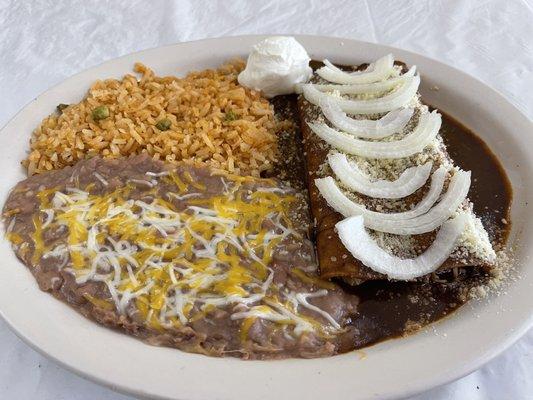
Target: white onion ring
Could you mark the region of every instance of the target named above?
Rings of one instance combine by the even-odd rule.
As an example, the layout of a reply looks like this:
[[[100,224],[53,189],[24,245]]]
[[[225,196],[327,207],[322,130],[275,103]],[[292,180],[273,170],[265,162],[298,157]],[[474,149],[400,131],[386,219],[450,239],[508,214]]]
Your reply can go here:
[[[322,61],[325,66],[337,72],[342,72],[346,73],[351,76],[359,75],[374,71],[375,66],[375,62],[373,63],[369,63],[367,67],[366,68],[362,70],[350,71],[345,71],[336,66],[331,62],[327,59],[325,59]],[[392,57],[392,53],[388,55],[383,57],[384,58]],[[394,59],[391,61],[394,62]]]
[[[373,142],[357,139],[350,135],[331,128],[324,123],[308,123],[308,125],[314,133],[333,147],[347,153],[367,158],[386,159],[404,158],[420,152],[435,139],[441,125],[441,115],[435,112],[422,114],[416,127],[412,132],[401,139],[396,141],[384,142]]]
[[[379,198],[394,199],[403,198],[413,193],[425,184],[430,174],[432,166],[432,161],[422,165],[408,168],[394,181],[381,180],[371,181],[368,178],[354,163],[350,163],[345,154],[339,153],[333,153],[328,156],[328,162],[333,171],[344,186],[353,191],[375,198]]]
[[[387,112],[406,106],[416,94],[420,83],[420,75],[415,76],[406,78],[403,84],[391,92],[381,97],[366,100],[362,99],[349,99],[339,98],[327,93],[324,93],[315,88],[313,84],[306,84],[302,85],[302,92],[307,101],[318,106],[321,99],[325,97],[329,97],[334,98],[343,111],[352,114],[374,114]]]
[[[438,204],[432,207],[427,213],[408,220],[396,221],[389,219],[369,219],[367,224],[368,228],[379,231],[403,235],[414,234],[420,234],[430,232],[434,230],[438,227],[452,215],[466,199],[470,187],[471,179],[471,172],[460,170],[453,175],[450,181],[447,191],[441,198]]]
[[[324,79],[334,83],[345,84],[356,84],[376,82],[388,78],[394,71],[394,58],[391,53],[377,60],[368,68],[364,71],[346,72],[341,70],[330,63],[327,59],[322,62],[326,65],[315,72]]]
[[[342,242],[348,251],[365,265],[375,271],[387,275],[389,279],[408,280],[423,276],[436,270],[450,255],[454,249],[457,241],[464,230],[466,222],[465,214],[459,214],[458,216],[444,223],[438,232],[434,241],[424,253],[412,259],[403,259],[391,255],[379,247],[375,241],[371,238],[365,229],[362,215],[348,218],[336,224],[337,231]]]
[[[315,184],[324,198],[330,206],[345,217],[356,215],[363,215],[367,224],[372,221],[374,224],[379,221],[395,221],[410,220],[426,213],[434,205],[443,189],[447,169],[442,166],[433,173],[430,188],[422,200],[412,209],[408,211],[395,213],[383,213],[367,210],[363,205],[356,203],[346,196],[338,186],[332,177],[315,179]]]
[[[328,84],[313,84],[314,88],[322,92],[327,92],[336,91],[340,94],[354,95],[363,94],[372,94],[386,92],[391,90],[400,85],[405,83],[408,79],[414,77],[416,70],[416,66],[412,66],[406,73],[400,76],[383,81],[372,83],[352,84],[348,85]]]
[[[386,137],[403,130],[412,117],[415,110],[411,108],[403,109],[398,109],[391,111],[381,118],[377,120],[358,120],[348,117],[334,99],[330,97],[325,97],[319,100],[319,105],[324,115],[331,123],[336,128],[360,138],[379,139]]]
[[[328,205],[345,217],[361,215],[365,218],[365,226],[373,230],[400,235],[410,235],[426,233],[434,230],[450,217],[465,200],[470,187],[471,172],[459,170],[452,176],[447,190],[437,205],[433,206],[440,193],[441,193],[446,171],[444,167],[440,167],[432,176],[430,189],[421,202],[411,210],[398,213],[381,213],[368,210],[360,204],[354,202],[345,195],[339,188],[332,177],[316,179],[315,184]]]

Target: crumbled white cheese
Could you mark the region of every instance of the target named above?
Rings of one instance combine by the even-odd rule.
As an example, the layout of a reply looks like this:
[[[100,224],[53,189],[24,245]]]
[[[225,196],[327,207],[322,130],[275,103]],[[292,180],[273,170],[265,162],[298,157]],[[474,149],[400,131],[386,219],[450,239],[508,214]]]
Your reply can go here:
[[[453,174],[454,168],[453,163],[447,155],[442,137],[438,135],[436,139],[421,152],[413,156],[399,159],[372,159],[351,155],[347,155],[350,161],[354,163],[372,180],[396,180],[405,169],[433,161],[433,171],[442,165]],[[474,216],[470,206],[470,201],[466,199],[460,211],[467,214],[469,218],[465,231],[461,236],[456,245],[457,249],[452,256],[459,257],[461,253],[467,254],[470,258],[474,257],[484,262],[492,262],[495,258],[495,254],[489,240],[488,235],[480,220]],[[416,249],[413,236],[400,236],[377,232],[372,232],[372,236],[382,248],[389,249],[392,253],[408,257],[414,257],[420,253],[420,249]],[[355,202],[362,204],[372,210],[382,212],[401,212],[411,209],[415,204],[412,200],[400,199],[393,200],[368,198],[357,193],[351,193],[343,187],[346,195]],[[422,103],[418,94],[406,106],[414,108],[415,112],[411,120],[401,132],[379,140],[380,141],[396,141],[411,133],[416,126],[421,115],[429,112],[428,107]],[[309,121],[326,122],[318,106],[306,103]],[[334,176],[326,161],[316,172],[317,177]],[[375,114],[373,115],[349,115],[355,119],[380,119],[385,114]],[[381,97],[383,93],[351,96],[360,100]],[[335,97],[347,98],[348,96],[341,96],[337,90],[327,92]],[[317,83],[325,83],[322,78],[315,77],[313,80]],[[400,75],[401,67],[395,67],[396,74]],[[330,148],[327,144],[323,143],[324,148]],[[342,183],[336,182],[342,189]]]

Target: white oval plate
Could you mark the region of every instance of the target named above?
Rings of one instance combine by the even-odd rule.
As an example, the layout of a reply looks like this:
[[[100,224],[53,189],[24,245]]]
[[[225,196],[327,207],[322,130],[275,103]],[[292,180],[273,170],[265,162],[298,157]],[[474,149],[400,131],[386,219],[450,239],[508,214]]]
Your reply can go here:
[[[479,134],[498,155],[512,181],[514,191],[512,240],[519,243],[515,257],[521,266],[519,279],[511,283],[504,295],[464,306],[457,313],[408,338],[391,340],[365,349],[366,359],[357,351],[325,359],[306,360],[296,359],[263,362],[211,358],[147,345],[133,338],[96,325],[53,297],[40,291],[29,271],[18,261],[5,240],[0,242],[0,313],[16,333],[31,346],[76,373],[117,390],[140,396],[169,399],[330,399],[345,398],[356,399],[395,398],[407,396],[456,379],[476,369],[512,344],[530,327],[533,319],[533,274],[526,261],[533,255],[533,225],[529,222],[533,201],[531,187],[533,172],[533,131],[531,122],[499,94],[475,79],[453,68],[416,54],[385,46],[351,40],[310,36],[296,36],[314,59],[326,58],[336,62],[355,64],[375,59],[389,52],[409,64],[416,64],[423,77],[421,90],[424,100],[446,111]],[[134,62],[139,61],[151,66],[159,75],[178,74],[218,65],[229,58],[247,55],[251,46],[264,36],[240,36],[184,43],[148,50],[113,60],[72,77],[41,95],[29,104],[1,130],[0,139],[1,203],[5,200],[9,189],[25,176],[19,162],[25,157],[31,132],[60,103],[78,102],[94,80],[110,77],[120,77],[132,71]],[[440,90],[429,90],[437,86]]]

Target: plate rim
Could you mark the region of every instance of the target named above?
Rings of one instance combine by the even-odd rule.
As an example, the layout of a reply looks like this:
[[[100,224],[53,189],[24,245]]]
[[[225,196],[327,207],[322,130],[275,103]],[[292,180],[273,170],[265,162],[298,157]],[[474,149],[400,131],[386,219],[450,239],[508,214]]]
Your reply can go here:
[[[514,329],[504,340],[491,347],[469,362],[455,371],[433,379],[425,383],[412,386],[400,393],[389,393],[379,398],[388,399],[414,395],[438,386],[446,384],[469,374],[477,369],[506,350],[528,331],[533,325],[533,310],[527,319],[518,329]],[[67,82],[83,75],[92,70],[104,67],[134,56],[160,49],[171,49],[185,44],[194,45],[200,45],[212,42],[223,41],[230,38],[254,38],[259,39],[273,35],[259,34],[234,35],[181,42],[148,48],[123,55],[115,58],[109,59],[76,73],[49,87],[33,99],[28,102],[5,123],[0,130],[0,135],[4,134],[4,130],[32,104],[37,102],[49,92],[63,85]],[[156,395],[149,391],[141,391],[130,388],[126,385],[120,384],[92,375],[81,367],[69,363],[49,353],[44,349],[34,344],[29,337],[16,327],[0,307],[0,316],[14,333],[24,342],[39,353],[66,369],[84,378],[121,393],[138,396],[166,399],[170,397]],[[313,35],[303,35],[289,34],[297,39],[304,38],[310,40],[314,39],[327,40],[331,39],[349,42],[355,45],[361,44],[372,47],[376,46],[391,51],[400,50],[404,53],[423,58],[446,69],[450,69],[483,87],[485,91],[489,91],[500,99],[505,105],[509,107],[527,123],[531,124],[531,120],[516,106],[512,103],[499,91],[480,79],[451,65],[417,52],[382,44],[335,36]],[[439,324],[450,318],[454,318],[455,312],[449,316],[431,325]],[[379,346],[379,344],[362,349]],[[387,340],[388,344],[395,340]],[[277,361],[261,361],[268,363]],[[414,334],[411,338],[418,335]]]

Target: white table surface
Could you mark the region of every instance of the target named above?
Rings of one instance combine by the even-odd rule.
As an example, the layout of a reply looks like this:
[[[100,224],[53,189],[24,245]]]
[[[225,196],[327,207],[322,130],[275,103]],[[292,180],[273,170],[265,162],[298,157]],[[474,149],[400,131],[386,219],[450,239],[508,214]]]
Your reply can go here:
[[[454,65],[480,79],[501,92],[532,120],[533,118],[533,0],[469,1],[371,1],[312,0],[250,1],[229,0],[219,1],[164,1],[136,0],[122,1],[0,0],[0,126],[4,125],[14,114],[37,95],[75,73],[124,54],[172,43],[221,36],[256,33],[294,33],[336,36],[382,43],[411,50]],[[59,367],[24,344],[0,321],[0,399],[34,400],[108,400],[131,399],[83,379]],[[462,400],[533,399],[533,329],[524,338],[483,368],[456,382],[437,388],[413,398],[417,400],[457,399]]]

